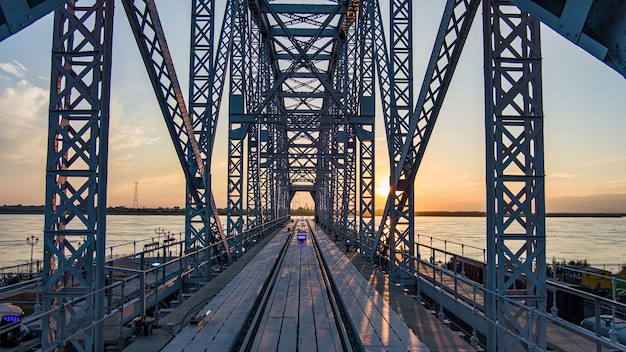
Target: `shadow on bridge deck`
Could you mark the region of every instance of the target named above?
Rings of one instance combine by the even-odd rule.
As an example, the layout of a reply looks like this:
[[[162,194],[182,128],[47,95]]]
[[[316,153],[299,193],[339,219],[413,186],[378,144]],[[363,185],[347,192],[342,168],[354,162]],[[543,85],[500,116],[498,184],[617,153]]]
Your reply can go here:
[[[383,296],[385,300],[422,342],[426,345],[433,351],[460,351],[473,352],[474,350],[462,337],[454,332],[445,324],[438,319],[436,315],[417,302],[414,296],[407,295],[401,286],[390,283],[388,276],[384,274],[376,268],[362,256],[353,251],[344,254],[369,283],[373,287]],[[344,249],[343,243],[340,241],[335,243],[339,249]]]

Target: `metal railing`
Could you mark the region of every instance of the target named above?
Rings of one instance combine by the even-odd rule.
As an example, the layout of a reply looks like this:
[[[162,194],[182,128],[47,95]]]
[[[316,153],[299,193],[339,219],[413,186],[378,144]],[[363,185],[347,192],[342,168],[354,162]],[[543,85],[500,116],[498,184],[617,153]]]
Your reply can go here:
[[[220,262],[224,253],[218,253],[209,246],[185,254],[183,248],[184,243],[179,235],[179,241],[172,241],[168,237],[161,243],[151,238],[108,247],[107,251],[108,265],[104,268],[108,274],[103,288],[59,305],[48,311],[42,312],[38,311],[18,322],[0,327],[0,334],[7,332],[19,326],[37,325],[41,328],[42,321],[47,321],[52,314],[69,317],[70,312],[74,311],[86,302],[90,302],[98,293],[105,292],[105,314],[103,318],[85,325],[70,335],[58,335],[46,351],[52,351],[63,346],[88,332],[101,323],[107,326],[119,327],[120,337],[123,333],[123,327],[137,317],[145,317],[149,309],[173,294],[182,295],[183,281],[199,287],[207,278],[198,273],[210,272],[212,275],[221,271]],[[250,248],[287,221],[289,217],[284,217],[247,230],[241,233],[246,248]],[[12,286],[0,287],[0,294],[35,287],[37,298],[33,305],[38,304],[42,277],[36,277],[30,280]],[[34,348],[41,344],[41,340],[24,341],[23,347]],[[158,321],[158,310],[154,310],[154,319]],[[211,251],[210,257],[205,251]],[[208,258],[202,262],[200,258]]]
[[[436,260],[438,253],[458,259],[458,254],[421,244],[432,252],[433,260],[423,260],[419,257],[412,256],[405,253],[398,253],[402,258],[401,262],[407,267],[400,267],[406,274],[415,278],[418,299],[423,293],[430,298],[434,306],[438,308],[437,316],[443,321],[447,312],[462,320],[473,329],[468,332],[472,345],[477,348],[479,340],[476,336],[480,333],[484,335],[488,329],[495,329],[524,345],[531,346],[533,351],[542,351],[531,341],[527,341],[504,325],[490,319],[485,314],[484,299],[489,295],[494,296],[498,305],[509,305],[516,308],[522,312],[521,319],[532,320],[545,319],[550,329],[559,329],[568,334],[573,334],[582,342],[592,344],[599,351],[606,349],[613,351],[626,351],[626,345],[618,343],[616,334],[604,338],[598,326],[595,331],[587,330],[578,324],[574,324],[558,316],[558,310],[554,309],[552,313],[538,311],[517,301],[488,290],[481,284],[461,275],[455,270],[449,270],[448,265],[452,264],[453,268],[458,267],[451,261],[442,261]],[[556,292],[560,291],[578,295],[584,299],[593,301],[595,314],[599,320],[600,314],[612,314],[613,319],[610,323],[616,326],[615,316],[621,311],[626,312],[626,305],[615,300],[617,282],[624,281],[613,277],[598,275],[612,280],[614,289],[612,298],[605,298],[577,289],[549,281],[548,288],[556,298]],[[376,257],[381,266],[389,265],[389,258]],[[558,341],[550,341],[550,333],[548,344],[550,349],[559,348]]]

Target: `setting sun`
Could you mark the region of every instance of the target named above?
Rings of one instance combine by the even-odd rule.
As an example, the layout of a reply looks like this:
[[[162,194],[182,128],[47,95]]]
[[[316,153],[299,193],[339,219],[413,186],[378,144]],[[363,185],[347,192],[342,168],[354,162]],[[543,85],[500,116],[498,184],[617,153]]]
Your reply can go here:
[[[381,182],[380,182],[378,186],[375,190],[376,194],[382,197],[387,198],[388,194],[389,194],[390,188],[388,181],[388,178],[386,178]]]

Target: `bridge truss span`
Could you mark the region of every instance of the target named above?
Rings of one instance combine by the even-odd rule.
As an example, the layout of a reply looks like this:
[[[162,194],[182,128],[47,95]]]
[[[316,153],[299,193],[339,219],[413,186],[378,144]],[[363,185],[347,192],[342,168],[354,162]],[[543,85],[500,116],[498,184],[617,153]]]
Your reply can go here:
[[[187,267],[204,268],[197,275],[207,281],[288,218],[295,194],[306,191],[314,201],[315,224],[338,239],[352,241],[363,256],[381,265],[395,283],[416,284],[419,263],[415,241],[415,179],[477,13],[482,3],[485,99],[487,244],[487,291],[496,293],[485,297],[486,317],[501,326],[486,337],[489,350],[516,350],[502,331],[506,330],[519,336],[513,344],[546,350],[546,321],[541,317],[547,308],[542,69],[539,20],[620,73],[626,72],[624,2],[620,0],[446,0],[435,40],[419,91],[415,93],[414,46],[414,5],[412,0],[190,0],[189,76],[179,80],[161,21],[156,0],[121,0],[185,180],[185,253],[204,253],[189,257]],[[114,0],[0,0],[0,41],[54,10],[54,16],[45,192],[43,306],[49,312],[42,336],[44,350],[72,345],[76,350],[96,350],[103,342],[103,315],[109,127]],[[390,188],[379,223],[375,216],[376,149],[376,128],[385,131]],[[217,156],[227,160],[226,191],[215,192],[212,165]],[[89,303],[67,312],[57,308],[88,293],[95,296]],[[227,146],[218,145],[217,127],[220,116],[228,116]],[[226,223],[222,225],[216,204],[226,204]],[[518,301],[525,309],[511,310],[510,299]],[[180,81],[189,81],[187,97]],[[529,310],[541,313],[534,316],[523,313]],[[223,10],[221,24],[215,15]],[[223,200],[213,196],[226,193]]]

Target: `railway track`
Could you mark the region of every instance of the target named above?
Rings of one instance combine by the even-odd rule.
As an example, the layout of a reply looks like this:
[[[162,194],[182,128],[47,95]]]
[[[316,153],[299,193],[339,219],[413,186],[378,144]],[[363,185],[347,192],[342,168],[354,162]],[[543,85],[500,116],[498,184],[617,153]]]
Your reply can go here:
[[[313,343],[320,350],[365,351],[335,285],[329,267],[322,254],[308,222],[302,220],[297,226],[290,229],[290,234],[271,271],[231,351],[310,350]],[[297,240],[297,230],[306,229],[306,241]]]

